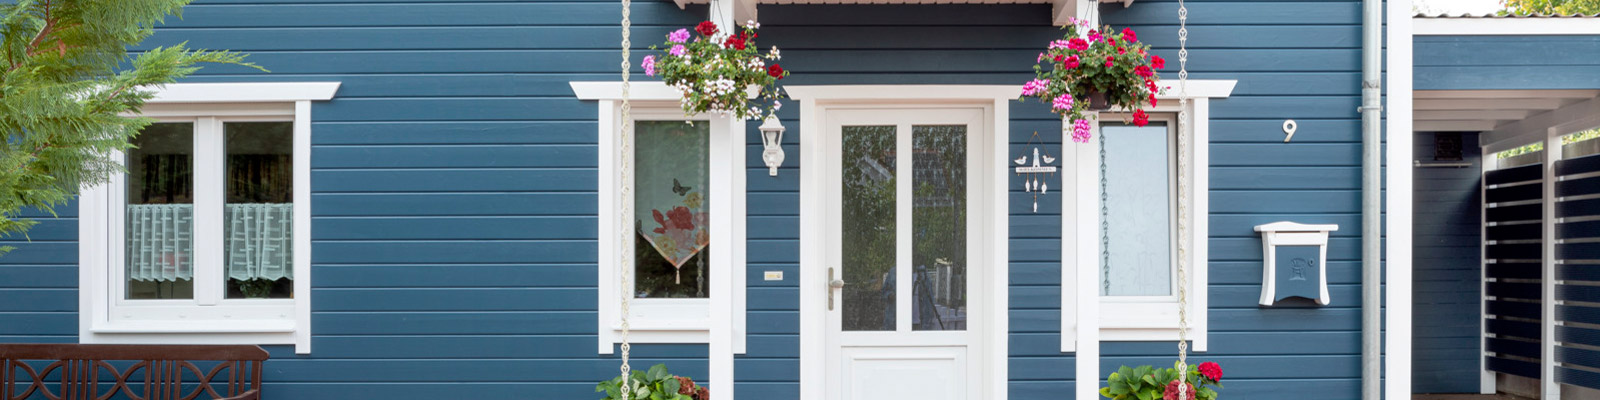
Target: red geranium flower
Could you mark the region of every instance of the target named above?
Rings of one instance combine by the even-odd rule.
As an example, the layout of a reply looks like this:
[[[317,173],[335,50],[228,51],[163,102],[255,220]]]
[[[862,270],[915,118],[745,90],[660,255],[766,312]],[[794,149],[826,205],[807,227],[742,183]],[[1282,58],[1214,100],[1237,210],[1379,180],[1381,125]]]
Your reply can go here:
[[[1197,368],[1200,373],[1207,378],[1213,381],[1219,381],[1223,374],[1222,370],[1219,365],[1213,362],[1204,362],[1199,364]]]
[[[1124,39],[1128,42],[1137,42],[1138,38],[1135,32],[1130,28],[1124,28],[1121,33],[1122,33]]]
[[[1112,56],[1107,56],[1106,58],[1106,62],[1105,64],[1107,68],[1113,67],[1114,63],[1114,57]]]
[[[716,24],[710,21],[703,21],[696,26],[695,30],[699,33],[705,36],[711,36],[715,34],[718,30]]]
[[[1081,51],[1085,50],[1089,47],[1089,43],[1085,40],[1081,38],[1073,38],[1069,40],[1068,47],[1073,50]]]
[[[731,36],[726,39],[723,45],[727,47],[732,47],[738,50],[743,50],[746,48],[746,44],[743,34],[735,36]]]
[[[1165,60],[1159,56],[1151,55],[1151,64],[1154,68],[1159,69],[1165,69]]]
[[[1152,77],[1154,73],[1149,66],[1140,65],[1135,68],[1134,72],[1139,76],[1147,78]]]
[[[773,64],[767,68],[768,75],[779,79],[782,79],[784,73],[784,69],[778,64]]]
[[[1136,110],[1133,116],[1133,123],[1138,127],[1143,127],[1148,125],[1149,121],[1149,116],[1142,110]]]
[[[1149,98],[1151,108],[1152,107],[1157,107],[1158,103],[1157,97],[1153,93]]]
[[[1159,88],[1156,83],[1152,80],[1147,78],[1145,81],[1146,88],[1153,94],[1157,93],[1159,92]]]
[[[1196,397],[1195,389],[1193,385],[1179,380],[1172,380],[1166,387],[1163,393],[1163,400],[1179,400],[1178,393],[1178,386],[1181,382],[1186,387],[1185,398],[1187,400],[1194,400]]]

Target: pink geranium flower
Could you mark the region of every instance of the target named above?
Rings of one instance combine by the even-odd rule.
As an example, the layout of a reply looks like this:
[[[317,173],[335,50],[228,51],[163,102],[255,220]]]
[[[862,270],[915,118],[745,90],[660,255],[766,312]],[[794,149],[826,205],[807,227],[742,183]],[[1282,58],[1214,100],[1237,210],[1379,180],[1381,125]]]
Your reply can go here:
[[[676,56],[682,56],[686,54],[686,47],[682,45],[675,45],[669,49],[669,54]]]
[[[1072,137],[1073,141],[1077,143],[1087,143],[1091,137],[1089,121],[1085,119],[1079,119],[1074,122]]]
[[[654,76],[656,71],[655,66],[655,55],[647,55],[642,62],[642,66],[646,75],[649,76]]]
[[[1022,90],[1022,95],[1031,96],[1040,94],[1044,92],[1048,85],[1048,82],[1042,79],[1035,79],[1024,84]]]
[[[674,43],[683,43],[687,42],[690,38],[691,34],[687,29],[680,29],[673,32],[669,33],[668,37],[668,41]]]
[[[1075,102],[1073,97],[1069,94],[1062,94],[1054,99],[1052,103],[1052,109],[1057,110],[1071,110]]]

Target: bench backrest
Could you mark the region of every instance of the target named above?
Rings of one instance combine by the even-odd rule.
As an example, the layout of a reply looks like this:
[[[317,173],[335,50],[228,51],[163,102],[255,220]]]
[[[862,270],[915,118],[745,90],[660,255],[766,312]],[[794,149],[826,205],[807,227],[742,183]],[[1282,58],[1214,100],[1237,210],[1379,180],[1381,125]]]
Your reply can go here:
[[[120,392],[129,400],[183,400],[232,398],[260,388],[262,364],[270,355],[256,345],[110,345],[88,344],[0,344],[0,400],[22,400],[38,394],[49,400],[85,400],[110,399]],[[120,371],[113,362],[124,365]]]

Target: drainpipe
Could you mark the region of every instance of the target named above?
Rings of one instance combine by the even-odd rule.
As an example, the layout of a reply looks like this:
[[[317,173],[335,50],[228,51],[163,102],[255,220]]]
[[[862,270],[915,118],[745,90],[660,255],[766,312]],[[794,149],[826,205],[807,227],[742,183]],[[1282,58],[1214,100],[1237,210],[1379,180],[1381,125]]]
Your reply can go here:
[[[1381,237],[1382,217],[1381,213],[1382,143],[1381,110],[1383,31],[1383,0],[1363,0],[1363,36],[1362,105],[1359,110],[1362,115],[1363,146],[1362,205],[1362,315],[1362,398],[1366,400],[1378,400],[1382,398],[1381,369],[1382,290]]]

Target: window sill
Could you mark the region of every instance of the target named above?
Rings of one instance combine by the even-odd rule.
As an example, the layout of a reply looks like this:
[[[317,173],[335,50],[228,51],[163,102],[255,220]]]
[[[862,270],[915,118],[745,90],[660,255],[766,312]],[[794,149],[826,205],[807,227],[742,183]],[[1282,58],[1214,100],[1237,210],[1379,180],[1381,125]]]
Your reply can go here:
[[[295,333],[297,323],[292,320],[221,320],[199,321],[162,321],[148,320],[97,324],[89,330],[94,333],[117,334],[185,334],[189,333],[208,334],[252,333]]]

